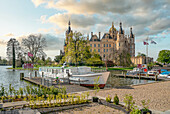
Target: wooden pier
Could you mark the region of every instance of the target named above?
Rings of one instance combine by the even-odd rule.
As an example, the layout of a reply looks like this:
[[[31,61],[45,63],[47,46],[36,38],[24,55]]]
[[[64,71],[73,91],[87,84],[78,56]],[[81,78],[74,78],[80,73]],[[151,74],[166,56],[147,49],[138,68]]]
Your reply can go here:
[[[160,78],[156,76],[145,76],[137,75],[133,75],[119,74],[114,74],[114,76],[124,78],[128,78],[141,79],[149,80],[162,81],[170,81],[170,79],[166,78]]]
[[[49,86],[41,84],[41,79],[43,78],[39,77],[34,77],[30,78],[28,77],[24,77],[23,80],[24,80],[37,85],[40,86],[48,88],[51,86],[53,86],[57,88],[67,87],[66,88],[66,92],[69,93],[76,92],[87,91],[91,89],[78,85],[75,85],[71,84],[61,83],[57,84],[56,82],[51,82],[53,83]]]

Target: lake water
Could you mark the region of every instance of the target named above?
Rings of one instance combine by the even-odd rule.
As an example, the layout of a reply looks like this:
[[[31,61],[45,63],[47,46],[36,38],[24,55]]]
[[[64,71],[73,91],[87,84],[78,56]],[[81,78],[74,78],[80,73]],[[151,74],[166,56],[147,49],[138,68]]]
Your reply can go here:
[[[8,89],[10,83],[15,89],[17,89],[18,91],[19,87],[23,87],[21,88],[28,86],[26,85],[30,85],[31,84],[25,81],[20,80],[20,73],[24,73],[25,75],[29,73],[28,71],[24,70],[20,71],[22,70],[16,70],[14,71],[10,69],[7,69],[8,67],[12,67],[10,66],[0,66],[0,86],[3,84],[4,87]]]
[[[122,87],[130,85],[136,85],[150,83],[156,82],[154,80],[150,80],[140,79],[141,80],[137,79],[129,78],[125,78],[115,77],[114,74],[120,74],[123,72],[121,71],[111,71],[111,75],[110,75],[106,84],[106,88],[115,87]]]
[[[25,81],[20,80],[20,73],[24,73],[26,77],[30,71],[24,70],[16,70],[14,71],[6,68],[10,67],[12,66],[0,66],[0,86],[2,83],[4,87],[7,88],[8,88],[9,84],[13,84],[12,85],[15,89],[19,89],[19,87],[23,87],[21,88],[28,86],[26,85],[30,85],[31,84]],[[153,80],[143,80],[127,78],[118,78],[113,75],[115,74],[119,74],[122,72],[120,71],[111,71],[111,76],[109,77],[107,82],[106,87],[120,87],[129,85],[142,84],[147,83],[151,83],[155,81]],[[33,86],[35,87],[34,84]]]

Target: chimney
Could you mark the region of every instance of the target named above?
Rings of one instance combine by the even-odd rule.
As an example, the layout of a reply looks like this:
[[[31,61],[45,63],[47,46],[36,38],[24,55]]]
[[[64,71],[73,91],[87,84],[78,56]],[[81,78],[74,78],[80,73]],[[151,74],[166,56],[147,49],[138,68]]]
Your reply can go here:
[[[99,39],[100,41],[101,33],[101,32],[99,32]]]

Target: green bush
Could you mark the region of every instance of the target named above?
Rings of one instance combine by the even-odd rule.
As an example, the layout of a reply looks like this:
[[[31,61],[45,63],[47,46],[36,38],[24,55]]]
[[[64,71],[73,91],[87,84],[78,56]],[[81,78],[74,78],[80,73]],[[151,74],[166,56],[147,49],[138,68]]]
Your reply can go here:
[[[106,96],[106,101],[110,103],[111,102],[111,98],[109,94],[107,98]]]
[[[116,93],[114,99],[114,104],[118,105],[119,103],[119,99]]]
[[[126,110],[129,111],[134,107],[135,101],[134,103],[133,98],[131,94],[128,95],[128,94],[124,97],[125,107],[126,105]]]

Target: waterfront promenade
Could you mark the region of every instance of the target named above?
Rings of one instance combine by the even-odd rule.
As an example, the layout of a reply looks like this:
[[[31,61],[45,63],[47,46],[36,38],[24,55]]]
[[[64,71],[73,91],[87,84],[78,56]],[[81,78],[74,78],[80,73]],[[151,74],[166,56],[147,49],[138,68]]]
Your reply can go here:
[[[133,97],[135,101],[135,104],[139,106],[142,106],[141,100],[150,100],[149,107],[150,109],[158,111],[165,111],[170,110],[170,81],[164,81],[160,82],[157,82],[143,85],[139,85],[133,86],[126,88],[115,88],[107,90],[104,89],[99,91],[99,93],[97,93],[97,97],[98,96],[106,98],[108,95],[112,96],[112,98],[117,94],[120,100],[120,102],[123,102],[124,96],[127,94],[131,94]],[[89,94],[92,96],[95,94],[92,92]]]

